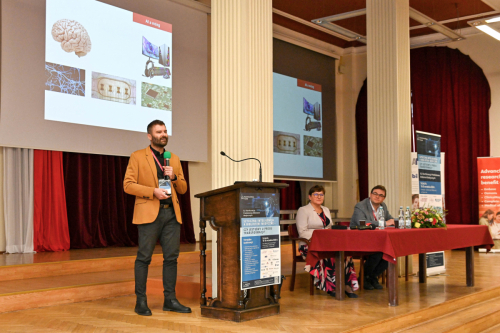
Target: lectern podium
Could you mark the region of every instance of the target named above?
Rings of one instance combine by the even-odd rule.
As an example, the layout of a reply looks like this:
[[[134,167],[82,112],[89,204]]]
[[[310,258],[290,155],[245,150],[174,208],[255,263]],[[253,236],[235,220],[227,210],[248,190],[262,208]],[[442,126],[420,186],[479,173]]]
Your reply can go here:
[[[288,184],[255,182],[241,182],[234,185],[195,195],[196,198],[200,198],[200,293],[201,316],[238,322],[279,314],[280,310],[278,284],[241,290],[241,256],[240,239],[241,211],[240,202],[242,197],[252,197],[252,193],[257,197],[272,196],[273,192],[279,199],[279,190],[288,186]],[[206,234],[205,230],[207,220],[213,229],[217,231],[217,298],[206,298]]]

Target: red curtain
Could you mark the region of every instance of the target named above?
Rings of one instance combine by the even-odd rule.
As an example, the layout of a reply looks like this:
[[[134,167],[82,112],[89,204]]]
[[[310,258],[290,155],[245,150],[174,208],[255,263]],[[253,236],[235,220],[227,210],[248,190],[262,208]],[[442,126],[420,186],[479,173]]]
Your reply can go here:
[[[298,210],[302,205],[302,198],[301,194],[300,181],[276,180],[275,179],[274,183],[285,183],[289,185],[288,187],[280,190],[280,210]]]
[[[38,252],[49,251],[62,251],[69,250],[70,246],[70,240],[68,228],[68,221],[66,207],[64,178],[63,175],[63,153],[54,151],[34,150],[34,250]]]
[[[188,162],[181,161],[181,165],[184,173],[184,177],[187,183],[187,193],[178,196],[182,219],[181,233],[180,240],[182,244],[189,243],[196,243],[193,222],[191,206],[191,201],[189,175],[189,169]]]
[[[368,147],[367,143],[368,141],[367,132],[368,128],[367,119],[367,80],[365,80],[358,97],[355,116],[356,126],[357,152],[358,168],[359,190],[359,195],[361,201],[369,196],[368,179]]]
[[[445,47],[427,47],[411,50],[411,83],[415,130],[423,131],[442,135],[441,151],[445,153],[445,206],[448,211],[447,222],[453,224],[463,223],[464,224],[477,223],[478,202],[477,169],[477,157],[490,155],[489,112],[491,101],[489,84],[481,68],[465,55],[458,50]],[[360,106],[355,119],[363,117],[366,121],[366,106],[360,107],[366,97],[366,89],[362,89],[358,102]],[[366,155],[358,160],[359,170],[368,170],[367,151]],[[357,142],[358,151],[368,144],[366,140]],[[366,171],[366,188],[368,183]]]
[[[64,153],[64,176],[66,187],[66,198],[71,244],[71,248],[93,248],[115,246],[133,246],[137,245],[138,234],[136,226],[132,222],[135,197],[127,194],[123,190],[123,181],[129,158],[123,157],[73,153]],[[189,171],[187,162],[181,162],[188,186],[188,193],[178,196],[181,207],[183,223],[181,230],[181,243],[195,243],[189,193]]]

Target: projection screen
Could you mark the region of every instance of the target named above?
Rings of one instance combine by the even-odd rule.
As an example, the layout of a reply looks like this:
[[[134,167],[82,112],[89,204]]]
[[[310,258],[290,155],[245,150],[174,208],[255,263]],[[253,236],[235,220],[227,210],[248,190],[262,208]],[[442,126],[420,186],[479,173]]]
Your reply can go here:
[[[150,0],[108,0],[104,1],[86,0],[77,1],[57,0],[2,0],[1,5],[1,73],[0,146],[16,147],[124,156],[149,144],[146,134],[146,124],[157,118],[165,122],[170,135],[168,147],[186,161],[207,161],[207,14],[170,1]],[[72,38],[78,42],[67,43]]]

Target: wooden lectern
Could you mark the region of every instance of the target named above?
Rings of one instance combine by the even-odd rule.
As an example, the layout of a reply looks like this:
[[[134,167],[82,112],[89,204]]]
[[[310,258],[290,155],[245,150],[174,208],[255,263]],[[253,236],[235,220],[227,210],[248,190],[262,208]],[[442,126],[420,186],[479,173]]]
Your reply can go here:
[[[200,293],[201,316],[238,322],[279,314],[280,310],[278,285],[259,287],[245,290],[241,290],[240,233],[240,194],[263,193],[278,193],[281,188],[285,188],[289,184],[279,183],[241,182],[234,185],[195,195],[196,198],[200,198]],[[206,298],[206,221],[209,221],[211,227],[217,231],[217,284],[218,296],[214,298]]]

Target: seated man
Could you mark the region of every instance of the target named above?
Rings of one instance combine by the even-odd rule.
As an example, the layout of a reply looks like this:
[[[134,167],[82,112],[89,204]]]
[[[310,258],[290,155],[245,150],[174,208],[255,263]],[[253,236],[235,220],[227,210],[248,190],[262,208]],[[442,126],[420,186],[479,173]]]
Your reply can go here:
[[[363,200],[355,205],[354,212],[349,227],[360,226],[360,220],[364,220],[368,223],[378,226],[377,211],[381,205],[383,207],[386,226],[394,225],[394,219],[390,214],[387,207],[383,202],[386,196],[386,188],[381,185],[377,185],[371,190],[370,197]],[[382,259],[383,253],[379,252],[369,256],[366,261],[364,267],[364,289],[370,290],[383,288],[378,281],[378,276],[384,272],[388,266],[388,262]]]

